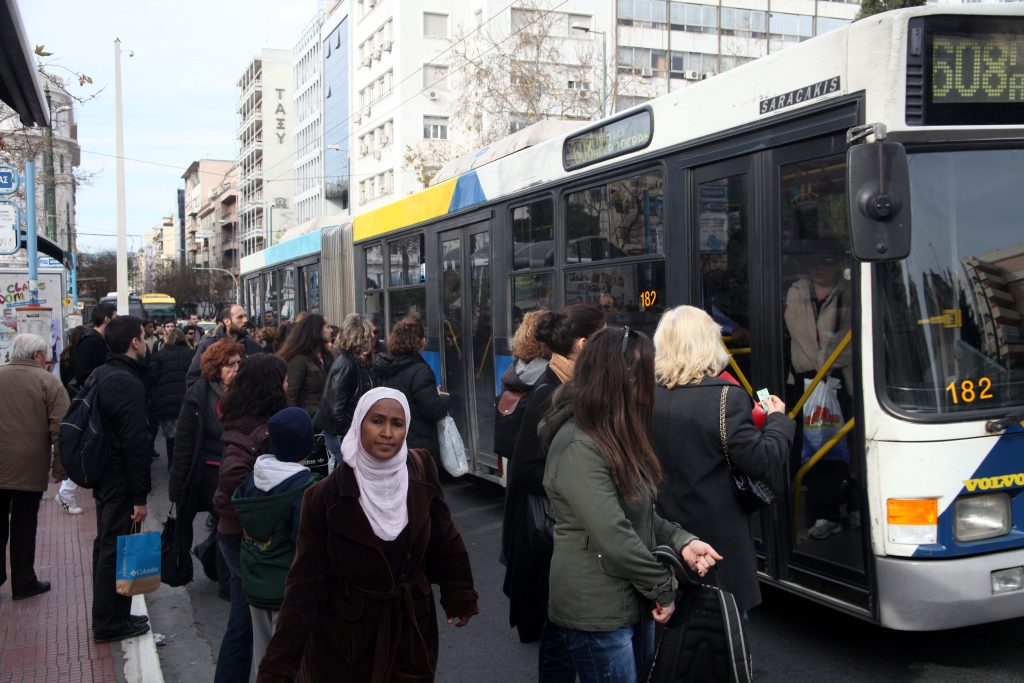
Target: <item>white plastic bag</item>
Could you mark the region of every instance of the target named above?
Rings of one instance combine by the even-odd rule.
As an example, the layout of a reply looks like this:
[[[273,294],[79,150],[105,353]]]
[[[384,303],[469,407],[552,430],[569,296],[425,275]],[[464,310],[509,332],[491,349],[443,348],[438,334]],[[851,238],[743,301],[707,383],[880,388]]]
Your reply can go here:
[[[845,421],[837,396],[841,384],[838,378],[830,377],[817,384],[803,407],[803,435],[802,462],[806,462],[845,425]],[[824,460],[849,461],[849,449],[844,437],[825,455]],[[805,392],[811,381],[805,380]]]
[[[469,472],[469,467],[464,444],[454,419],[450,415],[445,417],[437,423],[441,462],[446,471],[454,477],[460,477]]]

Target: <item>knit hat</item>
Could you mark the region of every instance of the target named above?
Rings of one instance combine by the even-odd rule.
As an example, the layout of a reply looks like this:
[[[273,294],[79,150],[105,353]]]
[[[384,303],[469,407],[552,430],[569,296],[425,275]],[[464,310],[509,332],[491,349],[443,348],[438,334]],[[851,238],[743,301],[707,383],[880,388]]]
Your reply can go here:
[[[290,407],[282,410],[271,417],[267,424],[267,428],[270,441],[271,451],[280,461],[291,462],[300,462],[311,455],[315,447],[313,427],[311,419],[306,410],[296,407]]]

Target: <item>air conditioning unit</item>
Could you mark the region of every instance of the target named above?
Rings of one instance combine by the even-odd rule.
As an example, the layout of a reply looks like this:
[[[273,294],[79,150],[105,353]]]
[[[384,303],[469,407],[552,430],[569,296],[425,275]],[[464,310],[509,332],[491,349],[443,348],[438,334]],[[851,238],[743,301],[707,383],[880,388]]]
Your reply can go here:
[[[361,123],[362,119],[361,111],[357,110],[354,114],[352,118],[355,123]]]
[[[585,100],[590,98],[591,91],[587,90],[581,90],[577,92],[580,98]]]
[[[364,156],[368,154],[369,152],[369,148],[368,146],[364,144],[365,145],[360,145],[360,154]]]
[[[366,67],[370,67],[372,64],[372,58],[373,60],[372,54],[368,54],[362,61],[362,65]]]
[[[371,109],[368,105],[363,111],[363,115],[362,113],[363,118],[368,119],[371,117]]]
[[[374,50],[372,57],[375,59],[380,60],[381,56],[381,49],[382,48],[378,47]]]
[[[716,73],[714,72],[706,72],[702,74],[702,79],[707,79],[712,77],[716,75]]]
[[[699,72],[695,70],[684,70],[683,75],[684,79],[689,80],[699,80],[700,76]]]
[[[640,76],[644,78],[649,78],[653,77],[653,70],[649,67],[643,67],[640,71]]]
[[[385,146],[390,142],[390,138],[386,135],[382,135],[381,137],[380,135],[380,146]]]
[[[427,94],[429,99],[433,101],[436,101],[440,99],[440,95],[438,91],[429,91]]]
[[[387,39],[389,40],[385,40],[382,44],[382,49],[386,51],[390,52],[393,46],[393,40]]]
[[[381,158],[381,152],[378,148],[377,150],[375,150],[373,155],[376,160],[380,160]]]

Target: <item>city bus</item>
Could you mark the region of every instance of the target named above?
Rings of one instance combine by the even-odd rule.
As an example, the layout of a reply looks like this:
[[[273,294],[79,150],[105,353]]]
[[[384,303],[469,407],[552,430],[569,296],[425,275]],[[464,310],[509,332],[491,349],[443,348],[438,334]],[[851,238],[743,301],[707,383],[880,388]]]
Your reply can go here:
[[[876,15],[464,172],[353,220],[351,250],[334,246],[321,254],[323,273],[345,272],[350,258],[353,307],[376,318],[384,331],[405,315],[421,315],[430,335],[424,355],[447,392],[477,477],[500,482],[502,467],[492,450],[493,408],[501,374],[511,362],[508,343],[525,312],[580,302],[604,308],[608,322],[652,333],[663,311],[680,303],[703,307],[721,324],[733,374],[751,393],[764,386],[785,399],[793,419],[819,427],[827,414],[828,439],[812,444],[809,427],[800,431],[776,504],[751,518],[762,581],[894,630],[934,630],[1024,616],[1024,337],[1024,192],[1024,7],[941,5]],[[839,518],[824,535],[810,533],[823,504]],[[814,318],[823,291],[832,303],[831,323],[824,331]]]
[[[146,318],[157,322],[174,321],[177,319],[176,310],[176,302],[175,298],[166,294],[158,293],[143,293],[140,297],[144,313]]]

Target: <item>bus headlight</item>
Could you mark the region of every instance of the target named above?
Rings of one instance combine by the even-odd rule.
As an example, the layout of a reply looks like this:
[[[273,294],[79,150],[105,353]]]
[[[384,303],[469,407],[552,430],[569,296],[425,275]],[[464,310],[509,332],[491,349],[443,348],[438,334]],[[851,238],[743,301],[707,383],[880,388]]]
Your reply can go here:
[[[1005,535],[1009,532],[1011,516],[1009,495],[1001,493],[960,498],[955,503],[955,509],[953,531],[955,539],[960,542],[976,541]]]

